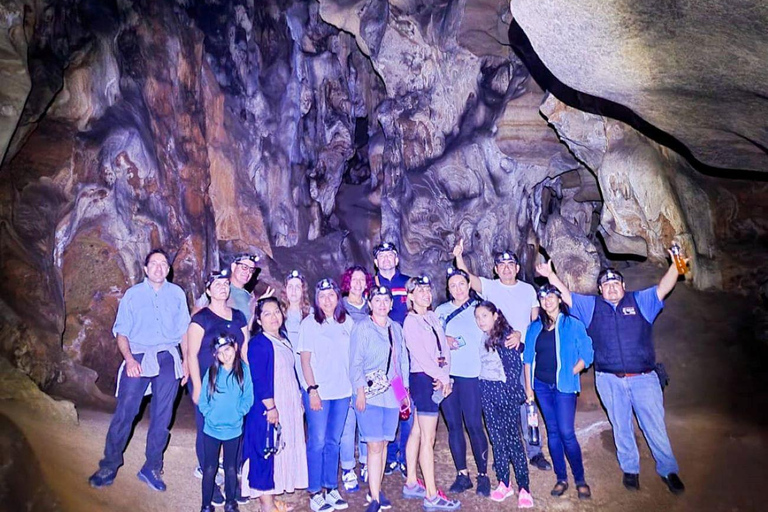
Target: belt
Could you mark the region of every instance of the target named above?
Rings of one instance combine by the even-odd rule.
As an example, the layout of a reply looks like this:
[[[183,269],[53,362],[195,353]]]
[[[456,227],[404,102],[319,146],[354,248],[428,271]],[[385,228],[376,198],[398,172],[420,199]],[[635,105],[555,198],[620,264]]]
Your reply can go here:
[[[615,376],[619,378],[623,378],[632,377],[643,375],[650,373],[652,370],[651,370],[639,373],[614,373]]]

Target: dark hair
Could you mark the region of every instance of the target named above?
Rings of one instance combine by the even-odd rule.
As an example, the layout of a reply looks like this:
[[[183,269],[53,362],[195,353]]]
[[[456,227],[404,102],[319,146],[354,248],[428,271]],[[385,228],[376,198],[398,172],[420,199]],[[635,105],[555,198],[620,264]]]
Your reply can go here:
[[[156,254],[160,254],[164,256],[169,266],[170,266],[171,262],[170,258],[168,254],[164,249],[160,248],[155,248],[150,251],[146,256],[144,262],[144,267],[148,266],[151,256]]]
[[[240,387],[242,394],[244,387],[244,370],[239,348],[236,344],[234,337],[226,333],[222,333],[211,342],[211,349],[214,355],[213,362],[210,367],[207,390],[209,398],[212,398],[215,393],[220,392],[216,385],[218,374],[221,367],[221,363],[218,358],[217,353],[222,344],[217,347],[217,343],[221,338],[226,338],[226,345],[230,345],[235,347],[235,357],[232,370],[228,378],[234,377]]]
[[[331,279],[327,279],[331,283],[331,288],[325,288],[328,289],[332,289],[335,293],[337,297],[337,304],[333,314],[334,320],[338,323],[343,323],[346,319],[347,314],[342,301],[340,290],[335,281]],[[314,318],[317,323],[321,324],[325,322],[326,318],[325,314],[319,306],[318,297],[320,292],[326,290],[321,290],[316,286],[314,298]]]
[[[498,347],[502,347],[507,337],[513,330],[509,324],[502,311],[493,303],[484,299],[475,308],[485,308],[493,314],[497,314],[496,320],[491,330],[487,335],[485,341],[485,347],[489,352],[492,348],[494,350]]]
[[[287,294],[285,288],[289,280],[294,279],[299,279],[302,284],[302,292],[300,305],[301,317],[302,320],[309,315],[311,308],[308,292],[308,285],[306,279],[302,274],[297,272],[296,276],[289,274],[285,277],[283,289],[280,295],[280,300],[284,312],[287,312],[290,305],[288,301]]]
[[[288,339],[287,331],[285,325],[285,312],[279,300],[275,297],[265,297],[256,301],[253,320],[250,333],[252,337],[257,335],[263,332],[263,328],[259,323],[260,316],[264,308],[267,303],[273,303],[277,305],[283,317],[283,321],[279,329],[279,333],[283,338]]]
[[[553,321],[542,307],[540,307],[538,317],[542,324],[544,328],[548,330],[552,324]],[[559,308],[560,312],[565,316],[570,316],[570,310],[567,304],[561,298]]]
[[[466,281],[468,285],[471,283],[470,279],[467,273],[463,271],[459,270],[451,275],[447,276],[446,283],[446,292],[447,296],[450,300],[454,299],[449,289],[449,283],[450,279],[456,276],[463,277]],[[482,300],[478,293],[470,286],[469,287],[469,300],[480,301]]]
[[[368,291],[374,286],[374,280],[372,276],[365,267],[359,265],[355,265],[346,269],[340,279],[340,289],[343,296],[349,295],[351,278],[354,273],[358,271],[363,273],[366,280],[366,284],[362,295],[367,295]]]

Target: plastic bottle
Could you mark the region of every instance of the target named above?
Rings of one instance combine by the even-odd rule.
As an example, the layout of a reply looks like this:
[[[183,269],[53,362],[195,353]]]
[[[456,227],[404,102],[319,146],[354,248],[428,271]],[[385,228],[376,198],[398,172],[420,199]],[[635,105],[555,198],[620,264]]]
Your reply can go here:
[[[679,274],[685,274],[687,271],[687,267],[683,255],[682,249],[677,242],[673,242],[670,251],[672,254],[674,263]]]
[[[537,414],[535,405],[532,401],[526,404],[527,409],[528,429],[528,441],[530,445],[539,446],[540,442],[540,436],[538,414]]]

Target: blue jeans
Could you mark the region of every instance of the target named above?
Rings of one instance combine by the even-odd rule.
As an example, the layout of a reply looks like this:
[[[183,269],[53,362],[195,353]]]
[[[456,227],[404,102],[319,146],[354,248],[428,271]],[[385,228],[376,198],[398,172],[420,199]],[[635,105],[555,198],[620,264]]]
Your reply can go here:
[[[307,444],[308,486],[307,490],[311,493],[318,492],[323,488],[338,489],[338,474],[340,447],[340,442],[345,422],[350,409],[349,404],[350,398],[330,400],[322,400],[322,409],[314,412],[310,407],[309,396],[306,392],[302,391],[307,423]]]
[[[390,464],[394,462],[405,464],[406,456],[406,446],[412,427],[415,415],[411,414],[408,420],[399,420],[399,427],[394,440],[388,444],[387,451],[387,456],[386,463]]]
[[[534,377],[534,390],[546,425],[549,450],[557,480],[567,482],[566,456],[570,465],[576,485],[581,485],[585,483],[583,462],[581,449],[575,433],[575,416],[577,397],[576,393],[565,393],[558,391],[555,384],[548,384]]]
[[[640,474],[640,459],[634,433],[633,412],[656,461],[656,472],[663,477],[678,472],[678,465],[672,450],[665,426],[663,397],[658,378],[655,372],[630,377],[620,378],[610,373],[596,372],[596,385],[599,396],[606,410],[612,426],[619,464],[624,473]]]
[[[355,459],[354,455],[357,426],[357,422],[354,407],[354,396],[350,400],[350,409],[345,423],[340,445],[340,457],[342,470],[351,470],[355,468]],[[367,458],[367,444],[361,438],[358,443],[359,460],[361,464],[366,464]]]
[[[105,443],[104,458],[99,462],[100,468],[116,471],[123,463],[123,453],[127,445],[133,426],[134,421],[139,411],[147,387],[152,383],[152,395],[150,403],[150,424],[147,435],[146,446],[146,461],[142,469],[153,470],[161,470],[163,463],[163,453],[168,442],[170,425],[175,399],[179,389],[179,380],[175,375],[173,356],[165,351],[158,353],[159,375],[152,377],[128,377],[125,368],[121,377],[116,409],[111,420]],[[144,354],[134,354],[134,357],[140,364]]]

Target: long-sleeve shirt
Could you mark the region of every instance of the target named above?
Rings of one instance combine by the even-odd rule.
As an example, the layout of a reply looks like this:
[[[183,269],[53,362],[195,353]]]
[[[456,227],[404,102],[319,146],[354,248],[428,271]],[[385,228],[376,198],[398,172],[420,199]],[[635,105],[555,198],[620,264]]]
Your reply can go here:
[[[210,436],[223,441],[233,439],[241,435],[243,430],[243,418],[249,411],[254,401],[254,395],[250,371],[247,364],[243,363],[243,384],[241,388],[234,373],[220,366],[216,380],[217,391],[209,396],[208,383],[210,368],[206,373],[203,379],[203,389],[200,395],[198,407],[205,420],[203,431]]]
[[[388,318],[386,327],[379,326],[370,317],[355,324],[352,330],[350,341],[350,378],[353,389],[353,395],[357,393],[358,389],[366,385],[365,375],[376,370],[386,371],[390,350],[389,333],[391,329],[392,337],[392,355],[389,372],[387,376],[390,380],[397,375],[401,376],[405,387],[409,387],[409,361],[403,336],[403,329],[399,324]],[[389,389],[383,393],[367,399],[367,404],[387,408],[399,408],[399,403],[395,397],[393,389]]]
[[[410,354],[410,372],[423,372],[435,379],[440,380],[443,384],[448,385],[450,381],[450,350],[441,324],[436,314],[430,310],[423,315],[419,315],[411,311],[406,317],[403,326],[405,341]],[[445,359],[445,365],[440,367],[437,360],[442,355]],[[438,336],[441,350],[438,349],[438,343],[434,333]]]

